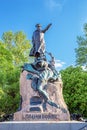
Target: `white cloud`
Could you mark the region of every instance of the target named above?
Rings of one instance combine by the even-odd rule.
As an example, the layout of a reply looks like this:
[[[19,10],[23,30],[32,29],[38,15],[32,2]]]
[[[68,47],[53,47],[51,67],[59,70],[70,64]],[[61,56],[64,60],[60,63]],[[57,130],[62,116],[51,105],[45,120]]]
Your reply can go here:
[[[61,9],[62,7],[62,6],[58,1],[54,0],[46,0],[46,5],[50,10],[54,10],[56,8]]]
[[[52,11],[52,10],[57,9],[60,11],[61,11],[67,0],[45,0],[45,5],[46,5],[48,9]]]
[[[61,4],[57,2],[54,0],[49,0],[49,4],[51,9],[56,8],[56,7],[61,8]]]
[[[65,63],[66,62],[63,62],[59,60],[55,60],[55,67],[58,68],[62,68]]]

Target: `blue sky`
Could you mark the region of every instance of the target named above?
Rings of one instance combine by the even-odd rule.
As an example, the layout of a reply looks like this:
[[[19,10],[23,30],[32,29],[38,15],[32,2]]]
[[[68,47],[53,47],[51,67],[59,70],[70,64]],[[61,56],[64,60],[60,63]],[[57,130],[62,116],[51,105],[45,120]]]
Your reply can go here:
[[[56,66],[59,66],[59,70],[63,65],[63,68],[65,68],[71,65],[75,65],[75,53],[74,49],[77,47],[76,38],[77,36],[82,35],[83,35],[83,24],[87,22],[87,0],[0,0],[0,37],[2,36],[3,32],[10,31],[16,32],[18,31],[22,31],[26,34],[28,39],[31,40],[33,31],[35,30],[35,26],[38,22],[39,23],[41,24],[43,29],[50,23],[52,23],[52,25],[50,29],[46,32],[45,37],[46,45],[46,49],[48,52],[52,52],[55,58],[57,63]]]

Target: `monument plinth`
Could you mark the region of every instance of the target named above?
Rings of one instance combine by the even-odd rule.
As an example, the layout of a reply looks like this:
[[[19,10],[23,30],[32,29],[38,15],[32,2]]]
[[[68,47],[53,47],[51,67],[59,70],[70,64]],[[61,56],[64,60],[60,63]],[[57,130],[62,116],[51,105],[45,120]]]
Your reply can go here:
[[[28,73],[29,75],[29,72],[25,71],[24,70],[21,74],[20,79],[20,94],[22,98],[21,110],[15,113],[14,114],[14,120],[17,121],[66,121],[70,120],[70,117],[69,112],[63,98],[62,89],[63,91],[63,84],[61,78],[60,80],[53,83],[48,82],[47,86],[43,86],[43,89],[49,93],[49,96],[51,100],[57,104],[59,104],[60,107],[61,105],[61,109],[57,109],[56,107],[50,105],[45,102],[44,101],[43,97],[36,91],[32,88],[31,83],[32,85],[32,80],[27,80],[26,77]],[[65,110],[67,111],[62,111]]]

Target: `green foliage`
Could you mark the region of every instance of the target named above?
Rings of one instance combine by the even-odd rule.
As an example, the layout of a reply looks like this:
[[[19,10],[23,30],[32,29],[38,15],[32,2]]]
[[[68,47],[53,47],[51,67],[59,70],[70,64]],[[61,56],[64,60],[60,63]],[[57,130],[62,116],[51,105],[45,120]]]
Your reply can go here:
[[[7,114],[14,113],[18,108],[20,99],[19,88],[19,81],[21,69],[21,66],[25,63],[23,62],[28,62],[28,58],[30,46],[30,42],[26,37],[26,36],[22,31],[14,33],[10,31],[8,32],[3,33],[2,38],[2,40],[0,42],[0,116]]]
[[[77,39],[78,46],[75,50],[76,54],[76,64],[79,65],[87,65],[87,24],[84,24],[84,36],[78,36]]]
[[[18,64],[22,65],[24,62],[28,61],[28,55],[30,46],[31,47],[29,43],[30,41],[26,39],[26,35],[22,32],[21,31],[19,32],[14,33],[14,34],[10,31],[11,32],[7,32],[3,33],[2,37],[3,41],[4,42],[6,47],[8,51],[10,51],[11,54],[12,52],[12,56],[14,64],[15,65],[20,65]]]
[[[70,113],[80,113],[85,117],[87,117],[87,72],[84,72],[81,67],[73,67],[71,66],[67,68],[66,69],[61,71],[63,82],[64,88],[63,92],[64,94],[64,98],[68,106]]]

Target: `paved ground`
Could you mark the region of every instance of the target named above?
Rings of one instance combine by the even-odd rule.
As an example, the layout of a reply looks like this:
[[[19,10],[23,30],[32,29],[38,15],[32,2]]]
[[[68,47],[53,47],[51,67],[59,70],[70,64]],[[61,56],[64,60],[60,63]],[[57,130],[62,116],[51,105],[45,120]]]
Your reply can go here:
[[[86,123],[84,122],[70,121],[61,121],[57,122],[53,121],[49,122],[43,121],[39,122],[41,121],[37,122],[39,121],[34,122],[26,121],[17,121],[19,122],[15,121],[11,121],[13,122],[0,122],[0,130],[87,130],[87,121]]]

